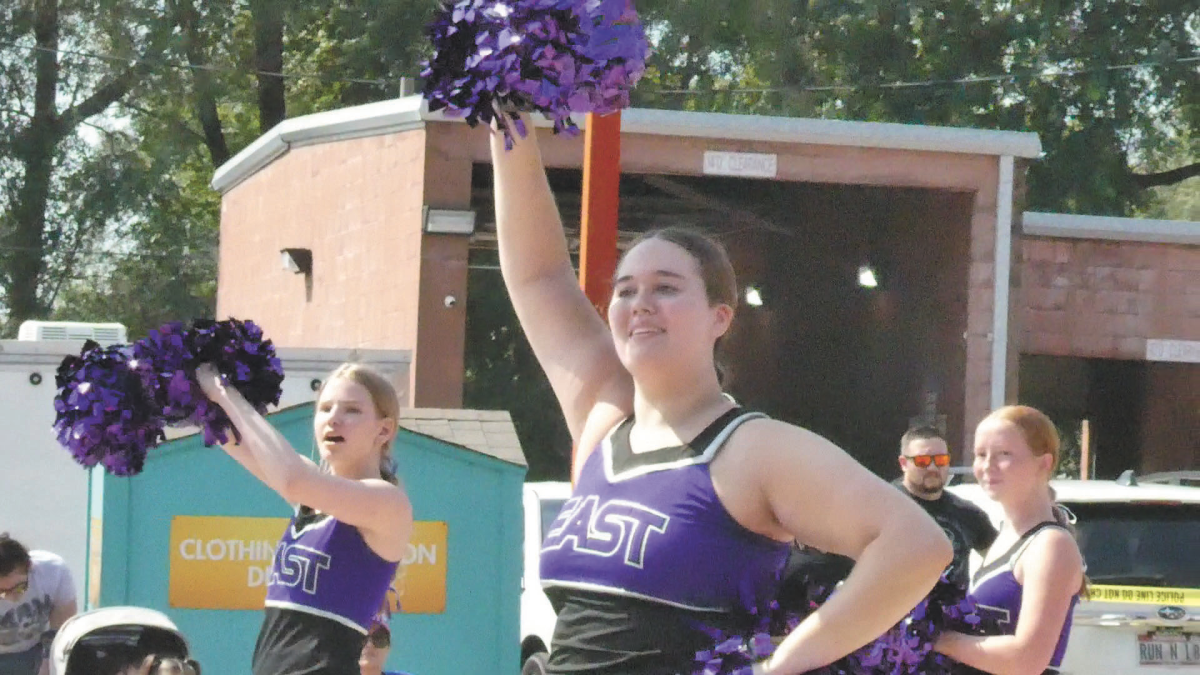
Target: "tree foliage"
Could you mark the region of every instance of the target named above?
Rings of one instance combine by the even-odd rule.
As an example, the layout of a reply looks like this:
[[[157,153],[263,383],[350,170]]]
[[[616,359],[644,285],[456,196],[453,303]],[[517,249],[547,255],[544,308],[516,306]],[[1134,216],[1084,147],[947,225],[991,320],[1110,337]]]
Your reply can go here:
[[[1150,187],[1173,184],[1200,174],[1200,156],[1181,152],[1181,141],[1200,123],[1200,12],[1192,3],[1111,1],[1021,0],[978,2],[971,0],[810,0],[647,0],[638,5],[660,34],[652,80],[638,90],[641,105],[1031,131],[1040,136],[1046,156],[1030,168],[1028,201],[1031,209],[1125,216],[1155,200]],[[1163,167],[1166,156],[1178,163]]]

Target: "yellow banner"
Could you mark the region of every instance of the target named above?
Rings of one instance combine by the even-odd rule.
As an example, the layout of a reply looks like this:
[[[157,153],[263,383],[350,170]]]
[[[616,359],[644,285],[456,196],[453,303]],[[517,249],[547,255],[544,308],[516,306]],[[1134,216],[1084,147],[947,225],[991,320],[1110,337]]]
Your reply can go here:
[[[1089,600],[1095,602],[1132,603],[1185,606],[1200,606],[1200,589],[1097,585],[1090,585],[1089,589],[1090,595]]]
[[[169,603],[173,608],[255,610],[262,608],[276,544],[290,520],[284,518],[177,516],[172,519],[170,540]],[[406,558],[399,568],[389,598],[393,613],[440,613],[445,612],[447,524],[443,522],[416,522]]]
[[[416,522],[407,555],[399,569],[393,591],[389,593],[389,604],[393,613],[435,614],[444,613],[446,605],[446,586],[447,570],[446,557],[448,530],[446,522]]]

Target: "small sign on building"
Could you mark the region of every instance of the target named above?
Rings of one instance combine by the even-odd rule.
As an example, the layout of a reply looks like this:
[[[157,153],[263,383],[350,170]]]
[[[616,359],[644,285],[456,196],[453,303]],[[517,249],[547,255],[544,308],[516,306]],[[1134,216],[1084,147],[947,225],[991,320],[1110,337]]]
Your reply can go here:
[[[1200,341],[1176,340],[1148,339],[1146,346],[1146,360],[1151,361],[1188,363],[1200,363]]]
[[[777,155],[773,154],[749,153],[714,151],[706,151],[704,155],[703,174],[708,175],[733,176],[763,178],[777,178]]]

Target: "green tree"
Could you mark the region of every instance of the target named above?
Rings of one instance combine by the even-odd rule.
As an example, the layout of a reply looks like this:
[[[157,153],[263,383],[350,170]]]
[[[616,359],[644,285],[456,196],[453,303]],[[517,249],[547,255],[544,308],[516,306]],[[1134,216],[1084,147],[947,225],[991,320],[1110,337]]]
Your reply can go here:
[[[64,288],[53,315],[63,319],[120,321],[136,336],[164,321],[211,315],[215,308],[216,257],[219,226],[219,197],[207,186],[214,170],[289,114],[303,114],[396,96],[400,75],[415,73],[423,45],[419,32],[433,3],[332,2],[284,3],[272,0],[223,3],[171,0],[167,6],[179,29],[176,38],[133,90],[116,104],[113,115],[126,123],[121,129],[106,132],[109,145],[119,145],[123,151],[102,153],[106,164],[120,169],[123,216],[109,228],[107,238],[77,271],[61,280]]]
[[[644,0],[638,7],[653,26],[659,45],[647,83],[637,91],[638,104],[653,106],[1034,131],[1041,137],[1046,156],[1030,168],[1028,206],[1040,210],[1125,215],[1147,206],[1156,197],[1150,188],[1177,183],[1200,174],[1200,160],[1194,152],[1163,163],[1177,139],[1195,129],[1200,117],[1200,14],[1193,4],[1173,2],[1030,0],[979,2],[972,0],[698,0]]]
[[[171,34],[172,21],[153,4],[119,0],[97,3],[98,7],[61,4],[56,0],[35,0],[7,8],[0,26],[0,42],[4,50],[0,58],[0,150],[0,285],[4,288],[5,332],[11,335],[23,320],[47,315],[64,280],[70,279],[93,243],[103,237],[107,226],[124,215],[124,206],[112,187],[122,179],[121,171],[105,161],[106,143],[87,143],[78,133],[122,99],[145,75],[148,62],[163,53]],[[99,46],[114,58],[98,61],[77,56],[77,49]]]

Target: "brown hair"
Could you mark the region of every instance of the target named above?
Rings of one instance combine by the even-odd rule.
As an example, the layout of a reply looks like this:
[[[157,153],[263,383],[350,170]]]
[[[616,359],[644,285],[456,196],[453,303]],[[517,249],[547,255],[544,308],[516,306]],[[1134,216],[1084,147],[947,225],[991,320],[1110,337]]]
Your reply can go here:
[[[916,440],[928,440],[935,439],[945,441],[945,437],[937,427],[927,425],[913,427],[907,430],[902,437],[900,443],[901,454],[903,455],[904,451],[910,443]]]
[[[28,572],[31,565],[31,560],[28,550],[19,542],[11,537],[8,532],[0,532],[0,576],[7,576],[15,571]]]
[[[400,408],[399,399],[394,386],[388,378],[366,365],[357,363],[344,363],[332,372],[322,385],[317,394],[319,399],[326,385],[334,379],[344,379],[362,386],[368,393],[380,417],[393,420],[398,426]],[[393,484],[399,484],[391,454],[391,439],[382,445],[379,470],[383,479]]]
[[[682,248],[696,261],[710,306],[724,304],[736,311],[739,297],[736,276],[726,250],[720,243],[698,231],[685,227],[671,226],[647,231],[634,240],[626,252],[646,241],[656,239],[666,241]],[[724,375],[718,356],[723,336],[714,343],[714,361],[720,381]]]
[[[1010,423],[1018,429],[1035,458],[1049,454],[1053,458],[1050,469],[1051,477],[1059,464],[1061,443],[1057,428],[1049,417],[1036,408],[1020,405],[1010,405],[999,408],[988,415],[988,419],[995,419]],[[1052,513],[1057,524],[1076,537],[1076,530],[1072,522],[1073,518],[1069,511],[1058,503],[1054,489],[1047,484],[1048,493],[1052,501]],[[1079,593],[1086,597],[1088,593],[1088,581],[1085,574]]]

